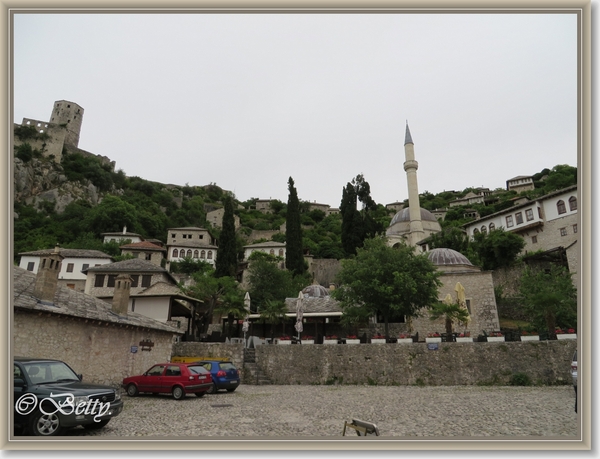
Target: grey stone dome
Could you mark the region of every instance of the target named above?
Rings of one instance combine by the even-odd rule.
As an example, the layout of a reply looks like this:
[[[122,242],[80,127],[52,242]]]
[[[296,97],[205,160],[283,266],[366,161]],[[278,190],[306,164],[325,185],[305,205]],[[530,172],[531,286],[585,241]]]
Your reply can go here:
[[[466,265],[473,266],[471,262],[462,254],[454,250],[446,248],[438,248],[430,250],[427,254],[428,258],[433,264],[437,266],[458,265]]]
[[[408,206],[395,214],[389,226],[391,226],[399,222],[410,222],[410,216]],[[422,221],[428,221],[437,222],[436,217],[430,212],[424,208],[420,208],[421,218]]]
[[[329,296],[329,290],[322,286],[318,284],[313,284],[306,287],[301,291],[305,297],[312,298],[323,298]]]

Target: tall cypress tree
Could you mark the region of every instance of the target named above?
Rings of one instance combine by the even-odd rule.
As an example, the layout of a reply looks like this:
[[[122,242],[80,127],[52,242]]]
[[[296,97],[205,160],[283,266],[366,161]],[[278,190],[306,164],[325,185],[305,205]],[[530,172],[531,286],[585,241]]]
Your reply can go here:
[[[362,245],[363,237],[361,213],[357,210],[357,196],[355,188],[352,183],[348,183],[343,189],[342,200],[340,206],[340,212],[342,216],[342,226],[341,239],[342,245],[347,255],[356,254],[356,249]]]
[[[220,236],[215,267],[215,277],[221,277],[228,276],[235,277],[237,269],[236,239],[235,232],[235,225],[233,207],[233,199],[228,195],[224,200],[224,214],[222,224],[222,230]]]
[[[302,233],[300,217],[300,205],[293,179],[289,177],[288,186],[289,193],[288,197],[286,223],[286,268],[295,275],[303,274],[306,270],[306,266],[304,262],[302,239]]]

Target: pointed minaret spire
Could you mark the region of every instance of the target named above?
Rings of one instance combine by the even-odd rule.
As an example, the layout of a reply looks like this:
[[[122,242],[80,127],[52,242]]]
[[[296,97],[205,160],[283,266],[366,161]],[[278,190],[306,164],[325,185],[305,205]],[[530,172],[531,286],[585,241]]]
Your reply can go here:
[[[425,238],[424,232],[421,219],[420,204],[417,179],[418,162],[415,160],[414,147],[407,122],[406,126],[405,153],[404,171],[405,170],[407,177],[409,200],[409,206],[410,226],[408,244],[416,247],[418,242]]]
[[[404,145],[410,144],[414,144],[414,142],[412,140],[411,134],[409,128],[407,120],[406,122],[406,130],[405,139],[405,143]]]

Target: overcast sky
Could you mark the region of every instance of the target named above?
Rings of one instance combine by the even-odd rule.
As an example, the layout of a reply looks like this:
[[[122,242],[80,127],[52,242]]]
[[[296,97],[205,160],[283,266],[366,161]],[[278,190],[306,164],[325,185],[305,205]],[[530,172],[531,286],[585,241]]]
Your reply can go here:
[[[69,100],[85,108],[79,148],[111,158],[125,174],[163,183],[198,185],[215,183],[243,201],[252,198],[288,200],[287,180],[293,176],[300,199],[339,206],[343,186],[359,173],[364,174],[376,202],[386,204],[407,199],[406,175],[403,169],[405,128],[407,119],[415,146],[420,191],[462,190],[470,186],[505,187],[507,179],[520,175],[530,175],[559,164],[577,166],[577,31],[575,14],[173,14],[101,15],[23,14],[14,16],[14,121],[19,124],[24,117],[48,121],[55,100]]]

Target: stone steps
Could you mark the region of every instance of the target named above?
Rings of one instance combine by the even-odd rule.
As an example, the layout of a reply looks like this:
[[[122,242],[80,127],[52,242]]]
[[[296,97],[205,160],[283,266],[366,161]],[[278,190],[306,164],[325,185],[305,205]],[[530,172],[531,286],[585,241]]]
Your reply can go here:
[[[271,381],[267,378],[262,370],[258,366],[256,362],[255,349],[246,348],[244,351],[243,376],[242,381],[244,384],[255,385],[270,385]]]

